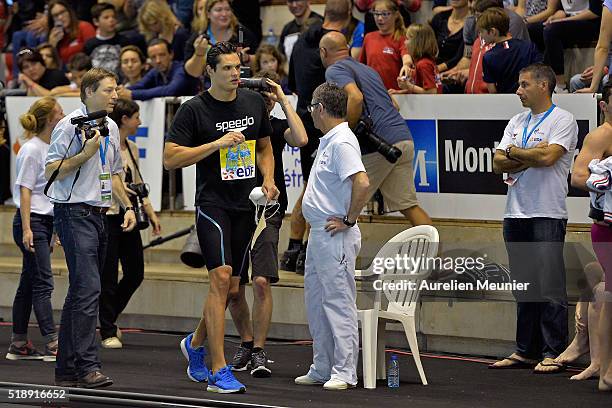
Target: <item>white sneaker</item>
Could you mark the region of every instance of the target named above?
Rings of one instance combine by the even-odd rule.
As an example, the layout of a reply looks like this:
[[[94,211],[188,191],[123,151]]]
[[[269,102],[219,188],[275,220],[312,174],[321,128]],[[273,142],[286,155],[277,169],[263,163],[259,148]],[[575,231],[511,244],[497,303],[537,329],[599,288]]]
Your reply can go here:
[[[356,386],[355,385],[351,385],[341,380],[340,380],[333,378],[329,380],[323,385],[323,389],[330,390],[344,390],[348,388],[352,388]]]
[[[120,349],[122,348],[122,344],[120,340],[116,337],[109,337],[111,338],[104,339],[101,344],[103,348],[110,349]]]
[[[314,379],[306,374],[299,377],[295,378],[295,384],[300,385],[320,385],[324,383]]]
[[[554,93],[559,94],[567,94],[569,93],[568,89],[563,86],[564,87],[557,85],[555,87]]]

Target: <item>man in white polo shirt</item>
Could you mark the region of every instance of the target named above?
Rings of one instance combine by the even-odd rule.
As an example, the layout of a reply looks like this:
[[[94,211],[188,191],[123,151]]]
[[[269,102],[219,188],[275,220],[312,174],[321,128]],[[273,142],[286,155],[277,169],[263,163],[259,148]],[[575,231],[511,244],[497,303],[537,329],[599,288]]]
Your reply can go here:
[[[489,366],[496,369],[530,367],[536,366],[534,372],[545,373],[558,371],[563,368],[553,360],[567,347],[568,323],[565,267],[563,257],[563,249],[567,220],[566,198],[568,190],[568,176],[577,142],[578,126],[572,114],[554,105],[552,101],[552,94],[556,83],[554,71],[544,64],[533,64],[520,71],[518,94],[523,105],[530,109],[513,117],[507,126],[494,158],[494,172],[507,174],[505,180],[508,185],[507,203],[504,217],[503,232],[509,258],[509,264],[513,279],[529,284],[527,292],[514,291],[517,304],[516,353]]]
[[[325,82],[314,91],[312,101],[308,109],[312,116],[315,127],[323,133],[302,203],[303,215],[311,226],[305,266],[305,300],[310,333],[313,339],[313,362],[308,373],[295,379],[296,384],[305,385],[324,384],[325,389],[337,390],[355,386],[357,382],[356,369],[359,349],[356,301],[356,289],[354,275],[356,258],[361,246],[361,234],[356,224],[357,218],[366,202],[369,183],[361,157],[358,141],[346,122],[347,94],[343,89]]]

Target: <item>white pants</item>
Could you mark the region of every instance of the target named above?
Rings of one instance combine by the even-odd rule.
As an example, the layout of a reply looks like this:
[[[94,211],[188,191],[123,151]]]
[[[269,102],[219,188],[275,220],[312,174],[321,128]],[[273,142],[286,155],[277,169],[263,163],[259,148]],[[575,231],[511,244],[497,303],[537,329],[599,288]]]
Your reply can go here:
[[[320,225],[311,227],[307,250],[305,268],[305,302],[310,333],[313,340],[313,362],[308,373],[311,378],[323,382],[332,378],[340,380],[352,385],[357,383],[357,368],[359,349],[358,326],[356,302],[356,287],[354,274],[356,258],[361,246],[361,236],[359,228],[355,226],[333,236]]]

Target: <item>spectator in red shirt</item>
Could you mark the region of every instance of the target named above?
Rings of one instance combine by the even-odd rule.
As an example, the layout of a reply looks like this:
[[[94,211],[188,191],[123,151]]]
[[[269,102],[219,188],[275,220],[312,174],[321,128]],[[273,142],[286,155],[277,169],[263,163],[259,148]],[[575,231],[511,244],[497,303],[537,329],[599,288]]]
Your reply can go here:
[[[399,87],[403,90],[399,93],[430,94],[442,94],[443,88],[436,62],[436,58],[438,54],[438,47],[436,37],[432,28],[428,25],[416,24],[412,24],[406,31],[406,47],[414,62],[414,68],[410,77],[403,76],[397,79]]]
[[[404,43],[404,37],[405,29],[403,20],[399,12],[397,4],[394,0],[378,0],[374,3],[372,11],[378,30],[368,33],[365,37],[363,47],[360,56],[359,61],[371,67],[378,72],[382,79],[384,84],[387,89],[398,89],[397,78],[401,69],[403,64],[407,64],[409,61]]]
[[[375,18],[372,13],[373,5],[377,0],[354,0],[354,4],[359,11],[365,13],[365,34],[376,30]],[[417,12],[421,6],[422,0],[391,0],[398,5],[397,6],[403,20],[404,26],[409,26],[411,23],[411,19],[410,12]]]
[[[52,0],[49,4],[48,27],[49,27],[48,38],[48,42],[53,46],[57,48],[61,59],[66,65],[73,55],[83,51],[85,42],[89,39],[95,37],[96,31],[92,24],[87,22],[78,20],[75,10],[64,0]]]

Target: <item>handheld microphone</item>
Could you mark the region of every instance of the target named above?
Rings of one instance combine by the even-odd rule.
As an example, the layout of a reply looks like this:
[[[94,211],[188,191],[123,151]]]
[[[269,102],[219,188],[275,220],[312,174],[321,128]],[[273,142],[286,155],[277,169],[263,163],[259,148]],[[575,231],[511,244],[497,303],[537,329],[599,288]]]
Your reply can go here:
[[[83,124],[84,123],[95,120],[100,119],[107,116],[108,112],[105,110],[101,110],[99,111],[93,112],[83,116],[75,117],[70,120],[71,125],[76,125],[78,126]]]

